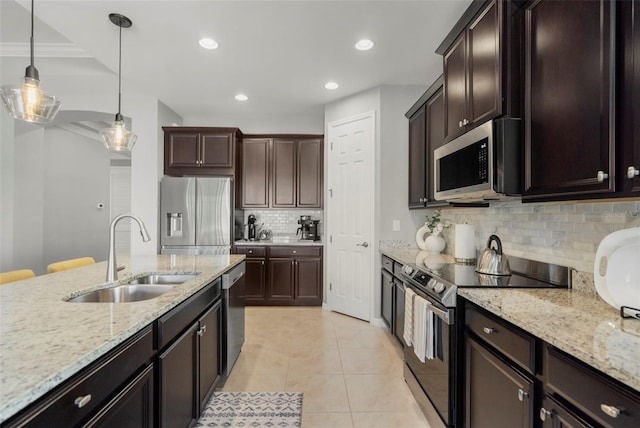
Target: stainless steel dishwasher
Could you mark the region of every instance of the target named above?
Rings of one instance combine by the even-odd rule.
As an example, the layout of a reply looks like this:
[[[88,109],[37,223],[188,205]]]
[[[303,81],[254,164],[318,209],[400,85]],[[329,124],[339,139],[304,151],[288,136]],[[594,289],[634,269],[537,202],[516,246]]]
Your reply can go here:
[[[243,262],[222,275],[222,309],[223,323],[222,346],[222,375],[224,382],[229,375],[241,351],[245,338],[245,263]]]

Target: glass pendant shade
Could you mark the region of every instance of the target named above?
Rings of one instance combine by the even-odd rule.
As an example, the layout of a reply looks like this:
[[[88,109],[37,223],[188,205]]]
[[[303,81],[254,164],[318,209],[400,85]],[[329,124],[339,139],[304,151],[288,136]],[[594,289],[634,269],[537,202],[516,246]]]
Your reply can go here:
[[[125,129],[127,128],[123,120],[116,118],[116,119],[109,128],[105,128],[100,131],[105,147],[109,150],[124,152],[131,151],[137,139],[137,135]]]
[[[61,103],[57,98],[46,94],[41,89],[39,80],[29,77],[25,77],[21,86],[3,86],[0,94],[7,109],[14,118],[30,122],[41,123],[47,123],[51,121],[60,109]]]

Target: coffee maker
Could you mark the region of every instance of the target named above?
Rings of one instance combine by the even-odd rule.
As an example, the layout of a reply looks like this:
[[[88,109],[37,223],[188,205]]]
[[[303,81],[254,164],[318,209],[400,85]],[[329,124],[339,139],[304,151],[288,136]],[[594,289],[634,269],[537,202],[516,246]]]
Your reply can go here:
[[[310,215],[302,215],[298,221],[301,226],[297,230],[296,235],[301,235],[300,239],[305,240],[309,240],[316,241],[320,240],[318,228],[319,220],[312,220]]]

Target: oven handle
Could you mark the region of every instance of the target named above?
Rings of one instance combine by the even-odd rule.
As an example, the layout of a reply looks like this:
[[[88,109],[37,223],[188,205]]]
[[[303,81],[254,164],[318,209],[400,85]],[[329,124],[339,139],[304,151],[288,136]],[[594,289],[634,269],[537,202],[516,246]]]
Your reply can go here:
[[[450,318],[448,312],[442,310],[436,307],[432,304],[428,308],[434,313],[448,325],[451,325]]]
[[[429,302],[430,304],[429,308],[433,312],[448,325],[453,325],[454,321],[450,315],[448,310],[443,310],[436,306],[431,298],[425,295],[414,286],[410,282],[406,277],[404,282],[405,288],[411,288],[415,293]]]

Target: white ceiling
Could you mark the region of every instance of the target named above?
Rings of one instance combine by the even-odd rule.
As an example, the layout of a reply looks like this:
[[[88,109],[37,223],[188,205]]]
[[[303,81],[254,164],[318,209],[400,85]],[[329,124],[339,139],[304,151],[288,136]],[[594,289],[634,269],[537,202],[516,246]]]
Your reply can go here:
[[[471,2],[467,0],[315,1],[308,0],[272,1],[226,1],[146,0],[112,1],[82,0],[70,1],[36,0],[36,66],[46,90],[68,86],[91,95],[107,91],[117,92],[118,30],[107,18],[110,12],[122,13],[133,21],[133,27],[123,30],[123,100],[130,91],[155,96],[185,118],[205,118],[216,114],[239,115],[322,113],[325,104],[375,86],[384,85],[429,85],[442,71],[442,58],[433,52]],[[30,1],[0,0],[0,84],[15,84],[22,78],[28,59]],[[376,46],[368,52],[356,51],[353,46],[359,38],[371,38]],[[205,50],[198,46],[198,38],[213,37],[221,46],[216,50]],[[338,82],[341,87],[334,91],[323,89],[329,79]],[[242,103],[233,99],[236,93],[245,93],[250,100]]]

